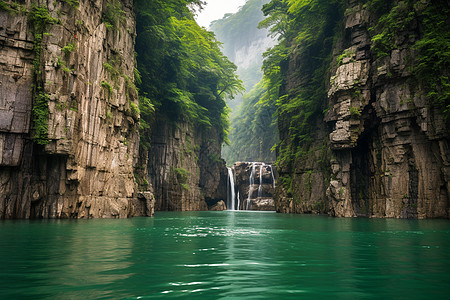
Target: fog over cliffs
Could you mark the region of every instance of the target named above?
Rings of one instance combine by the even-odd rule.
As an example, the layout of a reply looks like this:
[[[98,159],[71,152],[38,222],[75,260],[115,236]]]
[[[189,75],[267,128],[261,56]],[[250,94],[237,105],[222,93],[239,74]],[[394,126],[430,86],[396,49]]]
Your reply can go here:
[[[264,18],[262,11],[262,6],[270,1],[268,0],[249,0],[239,11],[234,14],[227,14],[221,19],[212,22],[209,29],[215,33],[217,38],[223,45],[223,52],[238,68],[237,73],[243,82],[248,93],[262,77],[262,73],[261,69],[263,58],[263,53],[269,48],[275,45],[276,41],[268,35],[268,30],[264,28],[258,30],[258,25]],[[234,110],[241,103],[243,98],[238,96],[231,101],[227,101],[229,106]]]

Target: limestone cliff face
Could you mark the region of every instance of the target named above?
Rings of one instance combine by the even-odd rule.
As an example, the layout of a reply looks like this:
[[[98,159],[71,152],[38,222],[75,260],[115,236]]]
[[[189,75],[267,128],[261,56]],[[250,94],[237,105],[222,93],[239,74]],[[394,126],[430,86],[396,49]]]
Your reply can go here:
[[[147,172],[149,180],[154,189],[154,193],[156,201],[155,210],[183,211],[206,210],[221,200],[226,200],[227,169],[224,162],[220,157],[221,148],[217,132],[213,129],[201,129],[189,122],[182,120],[172,121],[162,114],[157,114],[152,129],[151,147],[148,152]]]
[[[0,11],[0,37],[2,45],[0,52],[0,207],[0,218],[65,218],[126,217],[134,214],[134,206],[143,214],[147,214],[146,203],[136,198],[133,165],[137,157],[138,145],[138,114],[134,109],[138,102],[134,84],[134,42],[135,28],[132,0],[119,1],[122,19],[113,25],[103,22],[110,8],[107,1],[80,0],[77,7],[63,1],[42,2],[26,0],[18,13]],[[39,145],[33,141],[37,124],[30,122],[38,112],[32,112],[33,98],[36,104],[37,91],[48,101],[48,115],[43,115],[48,122],[47,144]],[[29,19],[33,5],[39,5],[57,21],[46,26],[39,53],[33,45],[38,43]],[[31,93],[32,83],[35,89]],[[36,89],[37,84],[41,90]]]
[[[426,92],[412,83],[410,61],[416,54],[413,47],[414,41],[420,37],[420,29],[418,23],[401,33],[394,50],[386,57],[375,59],[369,51],[371,45],[368,30],[372,21],[368,11],[361,4],[353,3],[349,8],[351,12],[346,18],[345,29],[348,39],[343,42],[350,46],[342,51],[349,54],[335,70],[335,74],[331,79],[329,92],[330,108],[327,120],[332,126],[333,130],[330,134],[330,143],[337,157],[331,161],[334,178],[330,183],[328,190],[332,215],[340,216],[360,216],[418,218],[448,218],[450,211],[450,166],[448,130],[441,111],[431,105],[426,98]]]
[[[314,140],[311,146],[311,151],[301,159],[297,160],[292,166],[278,165],[278,173],[280,177],[290,176],[291,188],[287,190],[282,184],[278,184],[274,195],[276,211],[281,213],[314,214],[325,214],[329,212],[329,202],[326,193],[330,176],[330,167],[328,161],[330,157],[330,151],[326,142],[327,138],[327,128],[325,123],[320,119],[316,119],[314,123],[316,130],[314,133]],[[283,127],[282,121],[287,121],[285,117],[279,119],[279,125],[280,131]]]
[[[331,70],[328,94],[329,110],[325,118],[317,120],[316,142],[320,144],[320,137],[328,136],[326,144],[332,152],[314,152],[297,170],[297,177],[293,177],[293,189],[297,189],[296,195],[303,193],[303,201],[296,201],[291,193],[281,188],[277,190],[277,210],[284,212],[321,212],[340,217],[353,217],[357,216],[407,218],[450,218],[450,158],[448,128],[441,111],[427,100],[426,91],[413,83],[410,63],[417,54],[412,46],[422,33],[418,23],[397,34],[396,47],[385,57],[377,58],[371,47],[373,43],[369,31],[377,21],[367,8],[357,1],[348,1],[342,36],[333,51],[334,57]],[[318,164],[325,159],[325,167]]]

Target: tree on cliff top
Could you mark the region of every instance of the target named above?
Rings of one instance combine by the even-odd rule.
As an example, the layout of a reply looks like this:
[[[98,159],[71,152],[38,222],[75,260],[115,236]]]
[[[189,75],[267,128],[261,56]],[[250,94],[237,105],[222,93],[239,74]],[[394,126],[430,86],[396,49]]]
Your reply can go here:
[[[154,1],[136,0],[135,4],[137,19],[137,33],[136,46],[138,70],[141,75],[140,91],[147,101],[151,101],[158,113],[163,113],[174,121],[185,118],[200,126],[208,128],[212,126],[218,129],[221,133],[221,142],[227,138],[228,122],[228,110],[225,101],[225,97],[232,97],[243,89],[242,84],[235,73],[237,67],[232,63],[221,53],[219,43],[215,38],[214,34],[199,26],[193,18],[193,14],[189,8],[193,6],[201,7],[203,1],[169,0],[158,0]],[[142,111],[142,118],[144,122],[150,122],[151,115]],[[144,133],[143,138],[144,145],[148,141]]]

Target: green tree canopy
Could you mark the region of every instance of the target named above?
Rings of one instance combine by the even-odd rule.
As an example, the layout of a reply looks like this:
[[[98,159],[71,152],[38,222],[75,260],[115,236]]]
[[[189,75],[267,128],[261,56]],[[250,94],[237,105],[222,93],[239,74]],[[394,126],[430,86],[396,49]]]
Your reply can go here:
[[[224,98],[232,97],[243,89],[242,83],[235,74],[236,66],[232,63],[221,53],[220,44],[212,33],[199,26],[193,18],[192,7],[201,7],[203,1],[169,0],[157,0],[153,1],[135,0],[137,19],[137,33],[136,46],[138,70],[141,78],[139,86],[142,96],[141,105],[147,105],[147,110],[141,107],[143,124],[150,123],[153,114],[148,108],[153,106],[160,113],[164,113],[175,121],[181,118],[186,118],[198,125],[208,127],[215,126],[222,134],[222,141],[226,139],[228,126],[228,111]],[[145,134],[143,134],[143,143],[147,143]]]
[[[312,132],[314,128],[314,119],[321,116],[327,102],[326,85],[328,78],[327,70],[330,64],[334,37],[342,16],[343,1],[337,0],[273,0],[263,7],[263,12],[267,17],[259,26],[270,28],[271,33],[279,35],[279,44],[265,53],[265,59],[263,64],[264,78],[268,82],[271,104],[277,106],[277,115],[285,131],[280,133],[280,141],[278,146],[277,161],[283,166],[294,163],[296,159],[308,151],[312,138]],[[294,69],[289,71],[289,85],[287,78],[289,63],[294,58],[300,64]]]

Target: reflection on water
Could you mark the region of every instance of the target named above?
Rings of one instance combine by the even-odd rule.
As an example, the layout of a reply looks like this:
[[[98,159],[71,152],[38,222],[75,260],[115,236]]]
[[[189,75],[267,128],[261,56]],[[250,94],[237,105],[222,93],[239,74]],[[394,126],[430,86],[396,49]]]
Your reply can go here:
[[[12,298],[24,294],[32,298],[50,297],[77,298],[85,295],[88,289],[90,297],[95,298],[114,295],[114,292],[103,287],[112,286],[132,275],[121,271],[132,265],[131,254],[132,247],[131,242],[132,237],[118,232],[122,230],[122,226],[131,226],[131,224],[116,224],[112,222],[95,220],[91,221],[72,221],[52,220],[50,221],[5,221],[0,223],[1,255],[0,261],[3,271],[0,279],[3,290],[0,289],[3,296],[8,295]]]
[[[339,219],[318,216],[281,215],[272,213],[226,211],[214,212],[159,213],[153,218],[138,218],[125,220],[49,221],[5,221],[0,223],[0,294],[6,299],[12,298],[51,299],[57,298],[118,299],[197,297],[216,299],[225,298],[292,299],[301,297],[366,298],[437,298],[446,296],[450,280],[450,223],[445,220]]]

